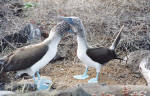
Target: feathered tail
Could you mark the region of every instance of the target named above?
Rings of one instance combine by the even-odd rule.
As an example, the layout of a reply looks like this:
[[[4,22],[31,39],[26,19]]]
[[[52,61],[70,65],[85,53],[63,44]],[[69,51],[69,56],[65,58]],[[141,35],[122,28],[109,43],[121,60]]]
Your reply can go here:
[[[121,38],[121,33],[124,27],[124,24],[120,29],[120,30],[117,36],[112,44],[109,49],[114,50],[115,50],[115,49],[117,46]]]

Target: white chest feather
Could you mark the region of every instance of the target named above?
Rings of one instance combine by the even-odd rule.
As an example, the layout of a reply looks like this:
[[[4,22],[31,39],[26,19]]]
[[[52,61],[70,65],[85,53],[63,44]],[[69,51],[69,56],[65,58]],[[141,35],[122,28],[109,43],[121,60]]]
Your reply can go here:
[[[88,48],[87,43],[86,45],[86,41],[81,38],[77,38],[78,44],[77,53],[77,57],[82,61],[85,66],[87,66],[96,67],[100,65],[98,63],[94,61],[89,57],[88,56],[86,53],[86,51]]]
[[[27,73],[32,76],[33,75],[34,75],[36,71],[38,71],[50,62],[55,56],[57,52],[57,47],[61,39],[62,38],[53,32],[51,32],[49,37],[45,40],[41,43],[43,43],[48,45],[48,50],[47,51],[41,59],[29,68],[26,68],[28,69],[18,71],[17,74],[20,75],[23,73]]]
[[[38,70],[42,68],[49,63],[55,56],[57,52],[57,47],[55,43],[51,43],[53,44],[50,44],[48,50],[45,55],[40,59],[42,60],[40,60],[31,67],[31,69],[35,71],[40,71]]]
[[[82,61],[85,66],[87,66],[96,67],[100,65],[100,64],[92,60],[86,53],[87,52],[80,49],[78,51],[77,49],[77,54],[78,58]]]
[[[39,71],[39,70],[49,63],[55,56],[57,52],[57,44],[53,43],[51,45],[50,43],[48,50],[44,56],[37,62],[29,68],[28,68],[24,70],[17,71],[17,75],[19,75],[19,76],[24,73],[27,73],[31,76],[35,74],[35,72]]]

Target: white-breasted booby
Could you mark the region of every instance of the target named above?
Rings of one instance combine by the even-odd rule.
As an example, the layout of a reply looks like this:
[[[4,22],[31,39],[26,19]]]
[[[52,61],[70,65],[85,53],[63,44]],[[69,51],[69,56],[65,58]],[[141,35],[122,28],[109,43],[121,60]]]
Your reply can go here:
[[[49,36],[49,37],[42,42],[37,44],[26,46],[18,49],[8,56],[5,57],[0,60],[0,63],[3,64],[2,72],[16,71],[18,73],[15,75],[19,76],[24,73],[26,73],[31,76],[35,79],[35,73],[37,72],[38,77],[40,80],[40,76],[38,72],[38,71],[52,60],[55,56],[57,52],[57,47],[63,35],[68,31],[70,32],[70,31],[72,27],[67,22],[63,21],[61,22],[60,22],[55,26],[51,29]],[[71,32],[73,32],[72,30]]]
[[[88,81],[90,83],[94,83],[98,82],[98,78],[101,67],[101,65],[103,65],[107,63],[109,61],[113,59],[122,59],[120,58],[119,58],[115,52],[115,48],[116,48],[120,40],[121,36],[121,32],[123,28],[124,27],[122,27],[115,40],[112,44],[110,48],[101,47],[97,48],[90,48],[87,43],[85,34],[85,30],[82,22],[80,19],[81,18],[75,17],[71,17],[69,18],[65,18],[66,22],[68,19],[68,21],[72,21],[71,24],[73,21],[73,25],[77,32],[77,43],[78,41],[77,54],[78,58],[83,62],[86,68],[86,69],[83,75],[78,75],[74,76],[74,78],[79,79],[85,79],[89,77],[87,74],[89,65],[90,67],[94,67],[96,68],[96,72],[97,72],[96,78],[93,78]],[[71,19],[73,20],[70,20]]]

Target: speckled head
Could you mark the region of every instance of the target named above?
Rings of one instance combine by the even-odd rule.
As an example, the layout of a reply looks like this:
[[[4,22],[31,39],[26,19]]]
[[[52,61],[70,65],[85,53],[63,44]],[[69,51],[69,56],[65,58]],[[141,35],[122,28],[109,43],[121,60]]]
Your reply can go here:
[[[68,33],[73,33],[75,32],[71,29],[73,28],[72,25],[65,21],[62,21],[60,22],[55,26],[52,28],[52,32],[54,32],[58,34],[56,35],[64,36],[65,33],[70,32]]]
[[[85,34],[85,30],[81,19],[78,17],[66,17],[60,16],[59,18],[58,16],[58,21],[65,21],[69,23],[72,27],[72,29],[74,32],[75,33],[81,36],[83,35],[81,34]]]

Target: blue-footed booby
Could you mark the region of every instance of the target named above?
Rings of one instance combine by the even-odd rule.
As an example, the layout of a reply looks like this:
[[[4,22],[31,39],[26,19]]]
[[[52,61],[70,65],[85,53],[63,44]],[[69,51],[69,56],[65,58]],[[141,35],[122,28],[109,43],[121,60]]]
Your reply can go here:
[[[95,67],[96,69],[97,74],[96,77],[89,80],[88,83],[96,83],[98,82],[99,72],[100,74],[101,65],[103,65],[110,61],[110,60],[117,59],[123,60],[122,59],[118,57],[115,51],[115,49],[117,46],[121,38],[121,34],[123,27],[121,29],[116,38],[112,44],[110,48],[101,47],[97,48],[90,48],[86,40],[85,31],[82,21],[81,22],[80,18],[76,17],[68,17],[64,19],[69,22],[71,23],[70,24],[72,23],[77,32],[76,31],[77,35],[77,41],[78,45],[77,50],[77,57],[83,62],[85,67],[86,67],[85,71],[83,75],[78,75],[74,76],[74,78],[79,79],[85,79],[89,77],[87,73],[88,71],[88,67]],[[71,18],[72,20],[70,20]],[[73,21],[71,22],[69,21]]]
[[[40,79],[39,70],[51,61],[55,56],[57,52],[57,47],[63,35],[68,32],[72,32],[73,33],[72,29],[71,25],[65,21],[62,21],[57,24],[57,25],[52,28],[50,32],[49,37],[42,42],[37,44],[31,45],[26,46],[18,49],[11,54],[1,59],[0,62],[2,66],[2,68],[1,72],[5,72],[14,71],[18,72],[16,74],[17,77],[24,73],[26,73],[31,76],[33,76],[34,81],[35,79],[35,73],[37,73],[38,79]]]

